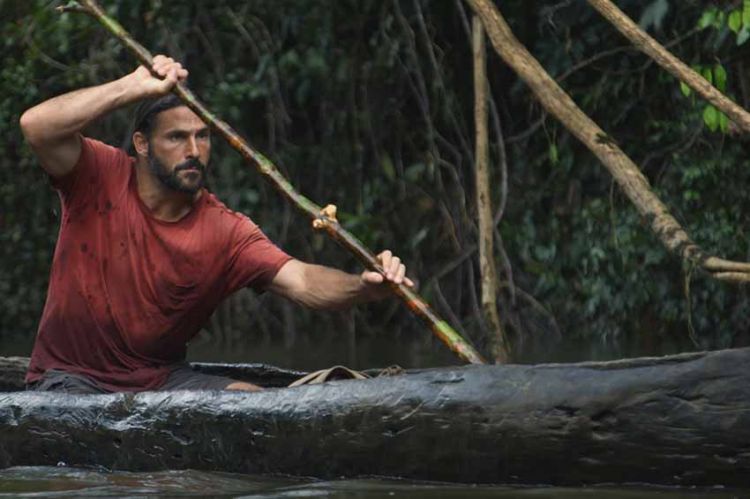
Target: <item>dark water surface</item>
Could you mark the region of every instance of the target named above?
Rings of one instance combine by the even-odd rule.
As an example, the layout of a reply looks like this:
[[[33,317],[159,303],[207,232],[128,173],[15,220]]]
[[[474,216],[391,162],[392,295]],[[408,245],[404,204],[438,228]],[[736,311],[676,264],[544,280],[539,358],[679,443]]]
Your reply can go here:
[[[643,486],[621,487],[601,486],[582,488],[480,486],[443,484],[377,479],[319,481],[186,470],[145,473],[115,472],[64,467],[17,467],[0,470],[0,497],[240,497],[261,499],[270,498],[343,498],[366,499],[398,497],[405,498],[473,499],[496,498],[600,498],[604,499],[667,498],[733,498],[750,497],[750,491],[715,489],[692,489],[652,488]]]

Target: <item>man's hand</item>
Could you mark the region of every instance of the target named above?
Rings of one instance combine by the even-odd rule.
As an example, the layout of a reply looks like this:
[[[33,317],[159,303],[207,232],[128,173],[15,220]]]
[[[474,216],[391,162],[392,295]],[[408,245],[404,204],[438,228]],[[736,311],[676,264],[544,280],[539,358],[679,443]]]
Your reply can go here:
[[[185,81],[188,75],[188,71],[182,67],[180,63],[169,57],[162,55],[156,55],[153,60],[152,71],[150,71],[144,66],[140,66],[132,73],[129,76],[131,83],[139,88],[145,98],[152,97],[157,97],[168,94],[178,82]]]
[[[385,271],[385,277],[380,273],[367,270],[361,274],[361,279],[363,283],[370,285],[379,285],[391,282],[398,284],[403,284],[411,288],[414,288],[414,282],[406,276],[406,266],[401,262],[400,258],[392,254],[391,250],[386,250],[377,255],[377,259]]]

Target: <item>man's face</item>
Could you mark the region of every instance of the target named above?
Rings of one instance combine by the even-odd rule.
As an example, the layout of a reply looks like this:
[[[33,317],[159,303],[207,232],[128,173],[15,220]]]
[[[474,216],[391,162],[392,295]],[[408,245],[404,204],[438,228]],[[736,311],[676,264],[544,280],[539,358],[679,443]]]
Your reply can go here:
[[[162,112],[157,115],[149,141],[148,162],[151,171],[167,188],[183,193],[196,194],[205,184],[206,167],[210,156],[210,132],[206,125],[195,113],[185,106],[180,106]]]

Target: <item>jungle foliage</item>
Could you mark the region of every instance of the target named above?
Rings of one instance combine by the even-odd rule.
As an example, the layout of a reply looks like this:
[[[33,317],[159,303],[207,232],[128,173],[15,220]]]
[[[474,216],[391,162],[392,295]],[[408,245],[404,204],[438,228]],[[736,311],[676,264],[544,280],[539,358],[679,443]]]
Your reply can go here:
[[[474,188],[470,10],[458,0],[218,0],[214,2],[112,0],[101,3],[147,48],[180,58],[191,72],[188,84],[207,104],[282,168],[298,190],[320,204],[337,203],[343,224],[374,250],[391,247],[404,258],[426,297],[438,311],[483,349],[488,335],[479,312]],[[747,345],[750,308],[746,287],[711,281],[667,253],[617,189],[607,171],[561,125],[543,113],[529,91],[490,50],[488,54],[491,95],[490,148],[495,206],[503,206],[497,225],[499,312],[513,340],[516,358],[555,358],[575,344],[574,359]],[[657,192],[699,245],[717,255],[750,261],[746,213],[750,212],[748,142],[729,121],[636,50],[584,2],[525,0],[498,4],[517,36],[570,95],[637,162]],[[59,221],[59,202],[23,140],[17,123],[21,113],[35,103],[63,92],[117,78],[133,69],[133,60],[102,28],[85,16],[54,11],[55,2],[0,0],[3,53],[0,87],[0,339],[33,335],[44,302],[48,272]],[[353,344],[379,334],[393,339],[394,345],[410,340],[443,350],[398,302],[379,304],[340,314],[318,314],[249,290],[228,299],[206,327],[205,336],[230,348],[242,340],[277,341],[302,349],[314,342]],[[622,0],[616,3],[652,35],[743,107],[750,103],[747,60],[750,13],[749,2]],[[295,257],[356,271],[358,266],[346,253],[310,230],[307,219],[296,214],[232,150],[216,141],[210,186],[231,208],[247,213],[277,242]],[[120,145],[127,134],[129,115],[126,109],[100,121],[87,134]],[[507,197],[500,188],[504,170],[507,174]]]

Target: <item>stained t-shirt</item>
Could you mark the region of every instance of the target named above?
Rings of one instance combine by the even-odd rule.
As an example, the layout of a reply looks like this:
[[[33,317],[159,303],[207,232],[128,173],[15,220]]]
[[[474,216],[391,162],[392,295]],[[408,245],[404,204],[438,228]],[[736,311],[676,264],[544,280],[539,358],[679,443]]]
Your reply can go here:
[[[114,391],[135,391],[159,388],[174,365],[184,360],[187,342],[195,335],[224,298],[242,287],[265,288],[290,257],[272,243],[248,217],[230,210],[212,194],[205,190],[187,215],[175,223],[155,219],[138,195],[134,162],[124,151],[84,137],[80,159],[70,174],[52,181],[62,199],[62,221],[51,270],[47,299],[39,327],[26,381],[36,382],[47,369],[57,369],[89,376],[106,389]]]

